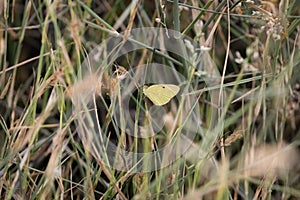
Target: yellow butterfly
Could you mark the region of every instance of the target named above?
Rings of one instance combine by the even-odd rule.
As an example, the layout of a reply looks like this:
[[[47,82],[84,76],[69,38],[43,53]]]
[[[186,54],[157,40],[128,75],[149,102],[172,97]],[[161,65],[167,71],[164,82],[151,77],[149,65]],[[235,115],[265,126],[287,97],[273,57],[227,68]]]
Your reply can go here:
[[[149,87],[144,86],[143,91],[144,94],[156,105],[161,106],[166,104],[179,92],[180,88],[179,86],[171,84],[156,84],[158,85],[153,85]]]

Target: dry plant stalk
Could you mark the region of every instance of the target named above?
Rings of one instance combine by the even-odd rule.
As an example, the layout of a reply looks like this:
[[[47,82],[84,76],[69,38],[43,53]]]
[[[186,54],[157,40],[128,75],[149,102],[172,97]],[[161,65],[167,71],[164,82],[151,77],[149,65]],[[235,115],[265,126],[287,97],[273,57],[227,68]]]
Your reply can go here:
[[[267,144],[261,145],[257,147],[253,147],[245,157],[244,166],[244,171],[247,176],[270,177],[270,178],[275,177],[285,178],[288,175],[289,171],[295,169],[299,163],[300,158],[298,150],[294,146],[286,144],[284,142],[277,145],[271,144]]]

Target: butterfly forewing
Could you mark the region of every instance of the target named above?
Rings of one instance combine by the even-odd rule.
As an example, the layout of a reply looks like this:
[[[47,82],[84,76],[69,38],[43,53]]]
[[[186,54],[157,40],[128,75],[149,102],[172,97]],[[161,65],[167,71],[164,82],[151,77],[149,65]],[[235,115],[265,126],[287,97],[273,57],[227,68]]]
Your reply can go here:
[[[178,93],[180,89],[178,86],[170,84],[159,84],[157,85],[153,85],[149,87],[144,90],[144,94],[156,105],[162,106],[163,105],[167,103]]]

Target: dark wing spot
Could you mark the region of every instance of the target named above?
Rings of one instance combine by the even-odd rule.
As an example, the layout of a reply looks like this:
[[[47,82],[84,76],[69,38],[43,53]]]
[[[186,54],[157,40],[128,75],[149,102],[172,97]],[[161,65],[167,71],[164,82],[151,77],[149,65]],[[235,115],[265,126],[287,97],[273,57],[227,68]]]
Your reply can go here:
[[[162,88],[165,88],[165,86],[162,86]]]

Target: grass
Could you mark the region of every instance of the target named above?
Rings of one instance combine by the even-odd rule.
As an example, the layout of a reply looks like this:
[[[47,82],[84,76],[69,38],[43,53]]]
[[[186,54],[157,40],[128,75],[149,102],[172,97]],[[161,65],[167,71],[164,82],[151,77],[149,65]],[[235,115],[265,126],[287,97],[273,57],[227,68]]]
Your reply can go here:
[[[263,2],[237,1],[169,1],[109,1],[44,1],[4,1],[1,8],[0,47],[0,139],[0,199],[300,199],[299,154],[300,136],[299,81],[300,47],[299,30],[299,1],[273,1]],[[176,84],[180,87],[180,92],[165,105],[156,107],[143,93],[143,87],[160,83]],[[146,27],[162,28],[157,37],[151,38],[156,29]],[[166,35],[165,28],[177,31]],[[186,36],[190,42],[183,40],[182,35]],[[169,92],[164,92],[156,95],[162,96]],[[158,155],[152,153],[162,150]],[[167,146],[173,142],[175,146]]]

